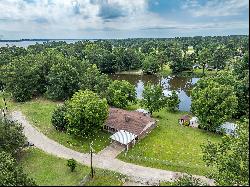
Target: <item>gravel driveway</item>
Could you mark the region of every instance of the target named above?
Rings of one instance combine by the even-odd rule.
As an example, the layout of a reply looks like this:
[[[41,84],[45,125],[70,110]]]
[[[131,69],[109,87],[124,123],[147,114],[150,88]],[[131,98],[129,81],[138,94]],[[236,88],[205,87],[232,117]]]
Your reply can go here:
[[[97,154],[93,156],[93,163],[94,167],[110,170],[126,175],[131,181],[142,184],[159,185],[159,181],[171,181],[175,180],[178,176],[182,175],[182,173],[164,170],[141,166],[129,163],[124,162],[115,158],[105,156]],[[10,114],[10,118],[15,121],[21,123],[24,128],[24,133],[28,140],[34,144],[38,148],[46,152],[61,158],[69,159],[72,158],[85,165],[90,166],[90,158],[89,154],[80,153],[76,151],[70,149],[50,139],[43,134],[36,128],[29,123],[26,119],[24,115],[19,111],[15,111]],[[202,176],[196,176],[207,182],[208,184],[213,185],[213,180],[206,178]]]

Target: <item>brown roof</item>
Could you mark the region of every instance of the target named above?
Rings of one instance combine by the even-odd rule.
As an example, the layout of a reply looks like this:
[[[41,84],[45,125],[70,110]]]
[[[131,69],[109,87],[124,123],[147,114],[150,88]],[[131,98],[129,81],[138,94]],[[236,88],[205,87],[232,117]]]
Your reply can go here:
[[[186,120],[184,121],[190,120],[190,116],[186,115],[183,116],[179,119]]]
[[[142,113],[137,111],[129,111],[121,109],[115,108],[110,108],[109,111],[109,115],[105,125],[111,128],[114,128],[119,131],[119,130],[123,130],[127,131],[136,135],[138,135],[145,130],[150,123],[155,122],[155,120],[148,116],[146,116]]]

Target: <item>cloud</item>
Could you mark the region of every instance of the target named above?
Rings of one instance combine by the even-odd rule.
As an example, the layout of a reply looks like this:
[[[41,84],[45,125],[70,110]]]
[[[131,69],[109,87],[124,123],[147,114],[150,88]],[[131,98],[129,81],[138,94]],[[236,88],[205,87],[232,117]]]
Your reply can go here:
[[[112,34],[120,32],[125,33],[131,33],[135,31],[142,32],[147,31],[154,33],[158,31],[164,32],[184,29],[180,32],[193,29],[222,28],[222,27],[229,28],[229,26],[237,28],[245,28],[249,25],[243,21],[238,20],[223,22],[219,19],[215,21],[213,20],[195,20],[200,17],[223,16],[230,14],[237,15],[240,11],[245,10],[246,3],[248,6],[248,1],[244,0],[239,1],[233,0],[210,0],[202,4],[200,0],[186,0],[186,3],[182,3],[182,7],[181,11],[189,13],[190,17],[194,18],[191,23],[186,21],[184,16],[179,19],[174,18],[175,15],[171,16],[162,15],[156,11],[151,13],[149,6],[151,1],[147,0],[0,0],[0,33],[6,37],[9,33],[16,34],[17,37],[41,36],[59,38],[67,36],[71,37],[76,36],[84,37],[84,34],[92,35],[94,32]],[[162,8],[162,1],[153,1],[158,7]],[[178,12],[178,17],[183,12]]]
[[[184,3],[182,7],[183,9],[187,9],[192,15],[196,17],[205,16],[212,17],[216,17],[233,16],[241,14],[243,10],[248,10],[249,5],[249,1],[247,0],[215,0],[205,1],[205,3],[203,5],[200,1],[196,0],[189,0]]]

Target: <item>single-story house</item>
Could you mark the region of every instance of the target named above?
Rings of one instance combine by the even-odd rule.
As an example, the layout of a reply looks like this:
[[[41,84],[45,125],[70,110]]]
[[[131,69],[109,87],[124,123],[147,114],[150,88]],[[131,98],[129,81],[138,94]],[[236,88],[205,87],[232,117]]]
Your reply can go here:
[[[216,132],[224,133],[230,135],[235,135],[237,127],[237,125],[233,123],[229,122],[226,122],[224,123],[219,127],[216,129]]]
[[[111,139],[116,141],[122,144],[127,146],[127,148],[135,143],[135,141],[141,139],[149,133],[152,129],[156,127],[156,122],[152,117],[148,116],[141,112],[135,111],[129,111],[117,108],[110,108],[109,111],[109,115],[103,128],[107,131],[113,133],[111,137]]]
[[[184,125],[189,126],[191,117],[187,115],[183,115],[185,116],[181,116],[181,118],[179,118],[179,123],[180,125]]]

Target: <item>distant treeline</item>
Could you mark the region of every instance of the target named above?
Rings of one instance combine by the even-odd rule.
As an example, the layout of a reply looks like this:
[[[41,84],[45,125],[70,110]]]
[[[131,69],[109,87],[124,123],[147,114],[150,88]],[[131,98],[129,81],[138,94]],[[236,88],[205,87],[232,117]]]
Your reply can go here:
[[[173,73],[179,73],[185,71],[192,71],[196,67],[204,69],[210,67],[217,71],[230,68],[236,60],[248,54],[249,48],[248,46],[249,36],[216,36],[214,37],[189,37],[161,39],[146,39],[142,38],[136,39],[116,39],[91,41],[89,40],[72,43],[68,43],[65,41],[52,41],[41,44],[37,43],[26,48],[13,46],[0,47],[0,86],[4,87],[12,93],[16,100],[23,101],[28,99],[35,95],[45,94],[54,99],[65,99],[69,97],[80,88],[87,88],[91,90],[103,92],[107,87],[109,80],[101,73],[114,73],[122,71],[126,71],[142,69],[145,74],[154,74],[162,71],[164,66],[167,65],[171,68]]]

